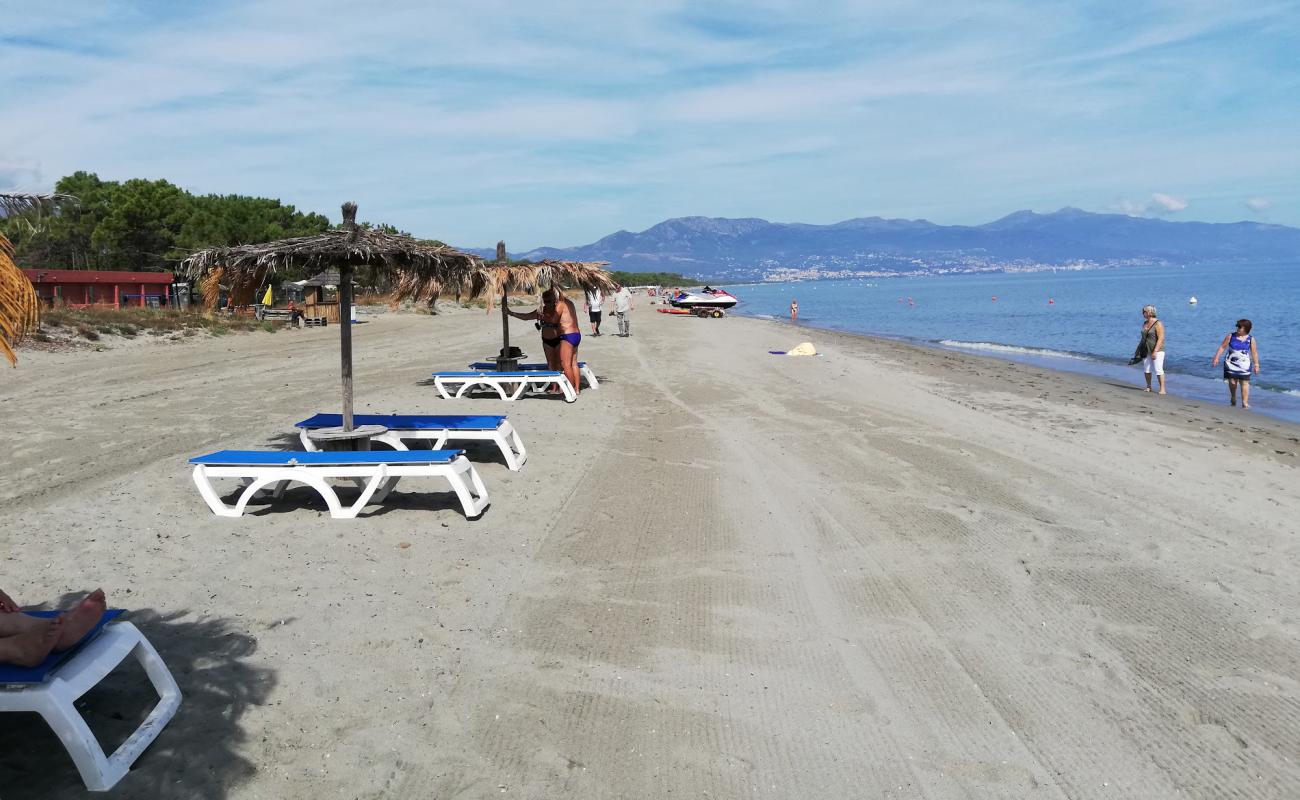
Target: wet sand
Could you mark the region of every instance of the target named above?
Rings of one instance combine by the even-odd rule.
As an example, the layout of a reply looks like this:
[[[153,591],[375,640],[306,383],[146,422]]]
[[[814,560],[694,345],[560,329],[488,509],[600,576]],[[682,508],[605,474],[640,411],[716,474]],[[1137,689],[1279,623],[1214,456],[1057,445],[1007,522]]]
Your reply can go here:
[[[178,716],[111,796],[123,798],[475,797],[1288,798],[1300,784],[1300,480],[1300,426],[1204,403],[1146,394],[1133,386],[960,354],[743,319],[668,318],[641,305],[633,315],[634,338],[585,337],[581,351],[603,382],[573,405],[547,399],[442,401],[424,379],[496,352],[501,323],[481,312],[376,316],[356,330],[358,412],[509,413],[531,451],[523,472],[509,472],[489,447],[472,451],[493,499],[482,519],[466,520],[441,484],[411,480],[357,521],[332,520],[307,488],[240,520],[213,517],[191,484],[186,458],[213,449],[290,446],[294,421],[338,406],[337,329],[290,331],[80,353],[23,353],[20,369],[0,372],[0,411],[10,430],[0,482],[0,585],[22,602],[65,599],[101,585],[157,646],[187,696]],[[0,728],[0,799],[81,797],[76,770],[39,719],[7,714]],[[112,745],[140,718],[143,676],[128,670],[84,699],[90,726]],[[824,354],[814,359],[774,357],[807,335]],[[536,331],[516,323],[515,337],[536,358]]]

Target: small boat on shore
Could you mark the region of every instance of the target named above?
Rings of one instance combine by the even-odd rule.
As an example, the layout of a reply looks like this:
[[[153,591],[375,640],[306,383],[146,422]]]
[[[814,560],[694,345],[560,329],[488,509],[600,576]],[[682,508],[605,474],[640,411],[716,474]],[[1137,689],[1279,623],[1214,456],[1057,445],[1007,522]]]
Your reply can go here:
[[[738,303],[738,299],[725,290],[705,286],[697,293],[680,292],[669,300],[671,305],[677,308],[687,309],[702,308],[730,309]]]

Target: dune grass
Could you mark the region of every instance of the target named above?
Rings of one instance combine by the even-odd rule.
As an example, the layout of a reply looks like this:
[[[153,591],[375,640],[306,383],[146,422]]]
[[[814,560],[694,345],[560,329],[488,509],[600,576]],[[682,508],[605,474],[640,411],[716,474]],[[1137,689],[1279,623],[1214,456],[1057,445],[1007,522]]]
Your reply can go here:
[[[128,308],[120,309],[93,307],[78,309],[58,307],[42,311],[40,318],[41,332],[46,334],[61,333],[95,341],[106,334],[132,338],[143,335],[152,336],[179,335],[188,337],[202,333],[214,335],[257,330],[276,331],[278,326],[268,322],[261,322],[249,317],[216,315],[208,316],[196,311],[181,311],[166,309]],[[44,337],[36,336],[38,341]]]

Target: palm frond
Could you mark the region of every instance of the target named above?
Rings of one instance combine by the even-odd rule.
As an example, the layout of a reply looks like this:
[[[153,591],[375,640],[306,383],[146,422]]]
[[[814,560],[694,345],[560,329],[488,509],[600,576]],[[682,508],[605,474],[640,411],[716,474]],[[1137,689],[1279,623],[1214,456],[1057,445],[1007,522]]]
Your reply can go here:
[[[13,248],[8,239],[0,234],[0,353],[15,367],[17,359],[13,348],[39,323],[39,302],[35,289],[30,281],[13,260]]]

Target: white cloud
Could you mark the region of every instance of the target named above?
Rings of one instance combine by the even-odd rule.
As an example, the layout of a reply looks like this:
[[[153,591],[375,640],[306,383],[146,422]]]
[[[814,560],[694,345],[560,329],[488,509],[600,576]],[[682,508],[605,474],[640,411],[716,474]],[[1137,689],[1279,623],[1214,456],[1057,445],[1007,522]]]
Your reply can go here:
[[[1152,197],[1153,204],[1165,212],[1174,213],[1185,210],[1189,205],[1186,200],[1162,193],[1154,193]]]
[[[1272,206],[1271,200],[1261,197],[1252,197],[1243,202],[1247,208],[1256,213],[1262,213],[1268,211]]]
[[[1121,199],[1112,204],[1109,209],[1129,216],[1146,217],[1180,212],[1188,208],[1190,204],[1186,200],[1163,193],[1154,193],[1149,200]]]

